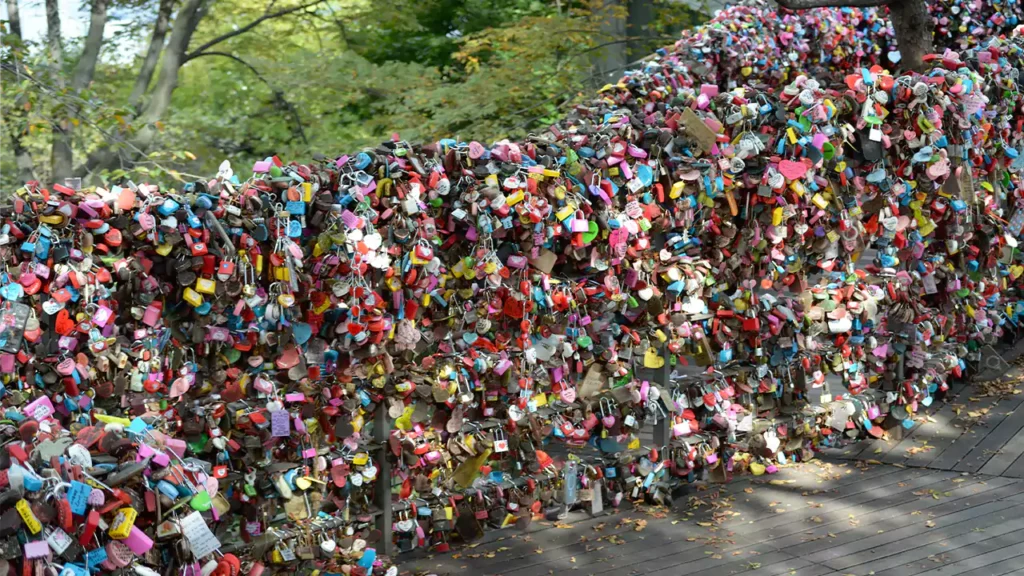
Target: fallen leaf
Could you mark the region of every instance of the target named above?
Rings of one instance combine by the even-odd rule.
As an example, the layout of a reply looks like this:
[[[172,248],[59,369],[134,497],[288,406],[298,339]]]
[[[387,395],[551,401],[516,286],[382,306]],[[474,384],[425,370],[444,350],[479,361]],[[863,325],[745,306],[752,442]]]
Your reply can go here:
[[[754,492],[753,488],[749,487],[745,487],[743,491],[746,493],[750,494]]]
[[[713,526],[713,523],[709,522],[698,522],[697,524],[700,526],[705,527],[709,527]]]
[[[543,554],[544,550],[542,548],[538,548],[533,551],[537,554]]]
[[[925,523],[925,526],[930,528],[935,526],[935,525],[934,521],[930,521],[930,520]]]

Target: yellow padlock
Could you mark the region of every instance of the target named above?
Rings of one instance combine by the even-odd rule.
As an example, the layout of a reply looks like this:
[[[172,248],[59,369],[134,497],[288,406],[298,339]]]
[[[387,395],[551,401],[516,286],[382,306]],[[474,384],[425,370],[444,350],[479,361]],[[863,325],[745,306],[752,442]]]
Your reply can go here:
[[[130,507],[125,507],[118,510],[117,514],[113,520],[110,528],[108,532],[109,536],[114,539],[121,540],[128,538],[134,525],[138,512]]]
[[[195,290],[200,293],[205,294],[211,295],[215,293],[216,289],[216,281],[211,279],[203,278],[198,278],[196,284]]]
[[[18,501],[15,506],[18,512],[29,531],[33,534],[38,534],[41,530],[41,524],[31,509],[30,504],[23,498]]]
[[[184,300],[194,307],[200,307],[204,302],[202,295],[197,292],[190,287],[186,287],[183,293]]]
[[[772,225],[777,226],[781,225],[783,220],[784,211],[782,207],[776,207],[772,213]]]
[[[670,199],[678,199],[682,194],[685,188],[685,182],[681,180],[674,183],[671,187],[669,195]]]

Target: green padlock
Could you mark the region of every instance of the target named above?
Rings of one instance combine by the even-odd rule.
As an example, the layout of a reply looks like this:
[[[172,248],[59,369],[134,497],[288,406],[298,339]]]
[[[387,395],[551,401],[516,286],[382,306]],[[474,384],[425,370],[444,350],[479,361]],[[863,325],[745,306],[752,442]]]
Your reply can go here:
[[[204,490],[200,490],[190,499],[189,504],[192,509],[200,512],[204,512],[212,508],[212,500],[209,494]]]

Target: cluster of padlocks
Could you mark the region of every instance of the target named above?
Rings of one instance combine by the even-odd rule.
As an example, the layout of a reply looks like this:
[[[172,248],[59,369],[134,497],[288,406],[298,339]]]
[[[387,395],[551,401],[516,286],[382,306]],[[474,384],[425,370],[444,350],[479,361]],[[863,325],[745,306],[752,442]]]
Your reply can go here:
[[[929,58],[924,73],[894,73],[900,60],[879,12],[847,8],[783,16],[759,6],[733,6],[644,62],[546,130],[521,141],[408,143],[397,138],[357,153],[296,164],[271,157],[238,174],[226,162],[215,177],[176,189],[127,182],[107,188],[29,182],[2,212],[0,295],[0,434],[0,558],[34,572],[81,576],[100,571],[151,576],[169,566],[190,576],[254,574],[307,564],[331,573],[366,574],[392,566],[376,552],[435,548],[583,507],[595,512],[630,500],[669,504],[674,487],[697,480],[725,481],[737,473],[769,474],[824,447],[905,426],[976,359],[980,348],[1015,330],[1019,317],[1022,139],[1024,121],[1017,81],[1024,43],[1014,34],[1017,4],[950,2],[934,5],[938,43],[955,47]]]

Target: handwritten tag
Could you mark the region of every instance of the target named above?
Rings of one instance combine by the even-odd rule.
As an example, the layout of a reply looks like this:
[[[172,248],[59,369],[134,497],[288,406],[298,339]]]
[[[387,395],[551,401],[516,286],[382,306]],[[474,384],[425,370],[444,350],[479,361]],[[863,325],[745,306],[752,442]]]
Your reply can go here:
[[[14,505],[21,517],[29,531],[34,534],[39,534],[39,531],[43,529],[43,525],[39,523],[39,521],[28,502],[29,501],[23,498]]]
[[[92,490],[90,486],[82,482],[72,481],[66,497],[70,505],[72,512],[77,515],[84,516],[86,512],[88,504],[88,499]]]
[[[201,558],[210,554],[221,547],[221,543],[207,525],[198,511],[196,511],[183,518],[180,522],[181,530],[188,541],[190,548],[197,558]]]
[[[697,143],[703,152],[710,152],[715,145],[718,137],[692,109],[686,108],[682,115],[682,123],[688,135],[695,139]]]
[[[38,421],[42,421],[50,417],[55,412],[55,408],[48,396],[43,395],[25,407],[24,412],[28,417],[33,418]]]
[[[94,569],[99,565],[107,560],[108,556],[106,549],[102,547],[86,552],[86,563],[90,570]]]
[[[286,437],[290,435],[290,419],[288,411],[284,410],[278,410],[271,413],[272,437]]]

